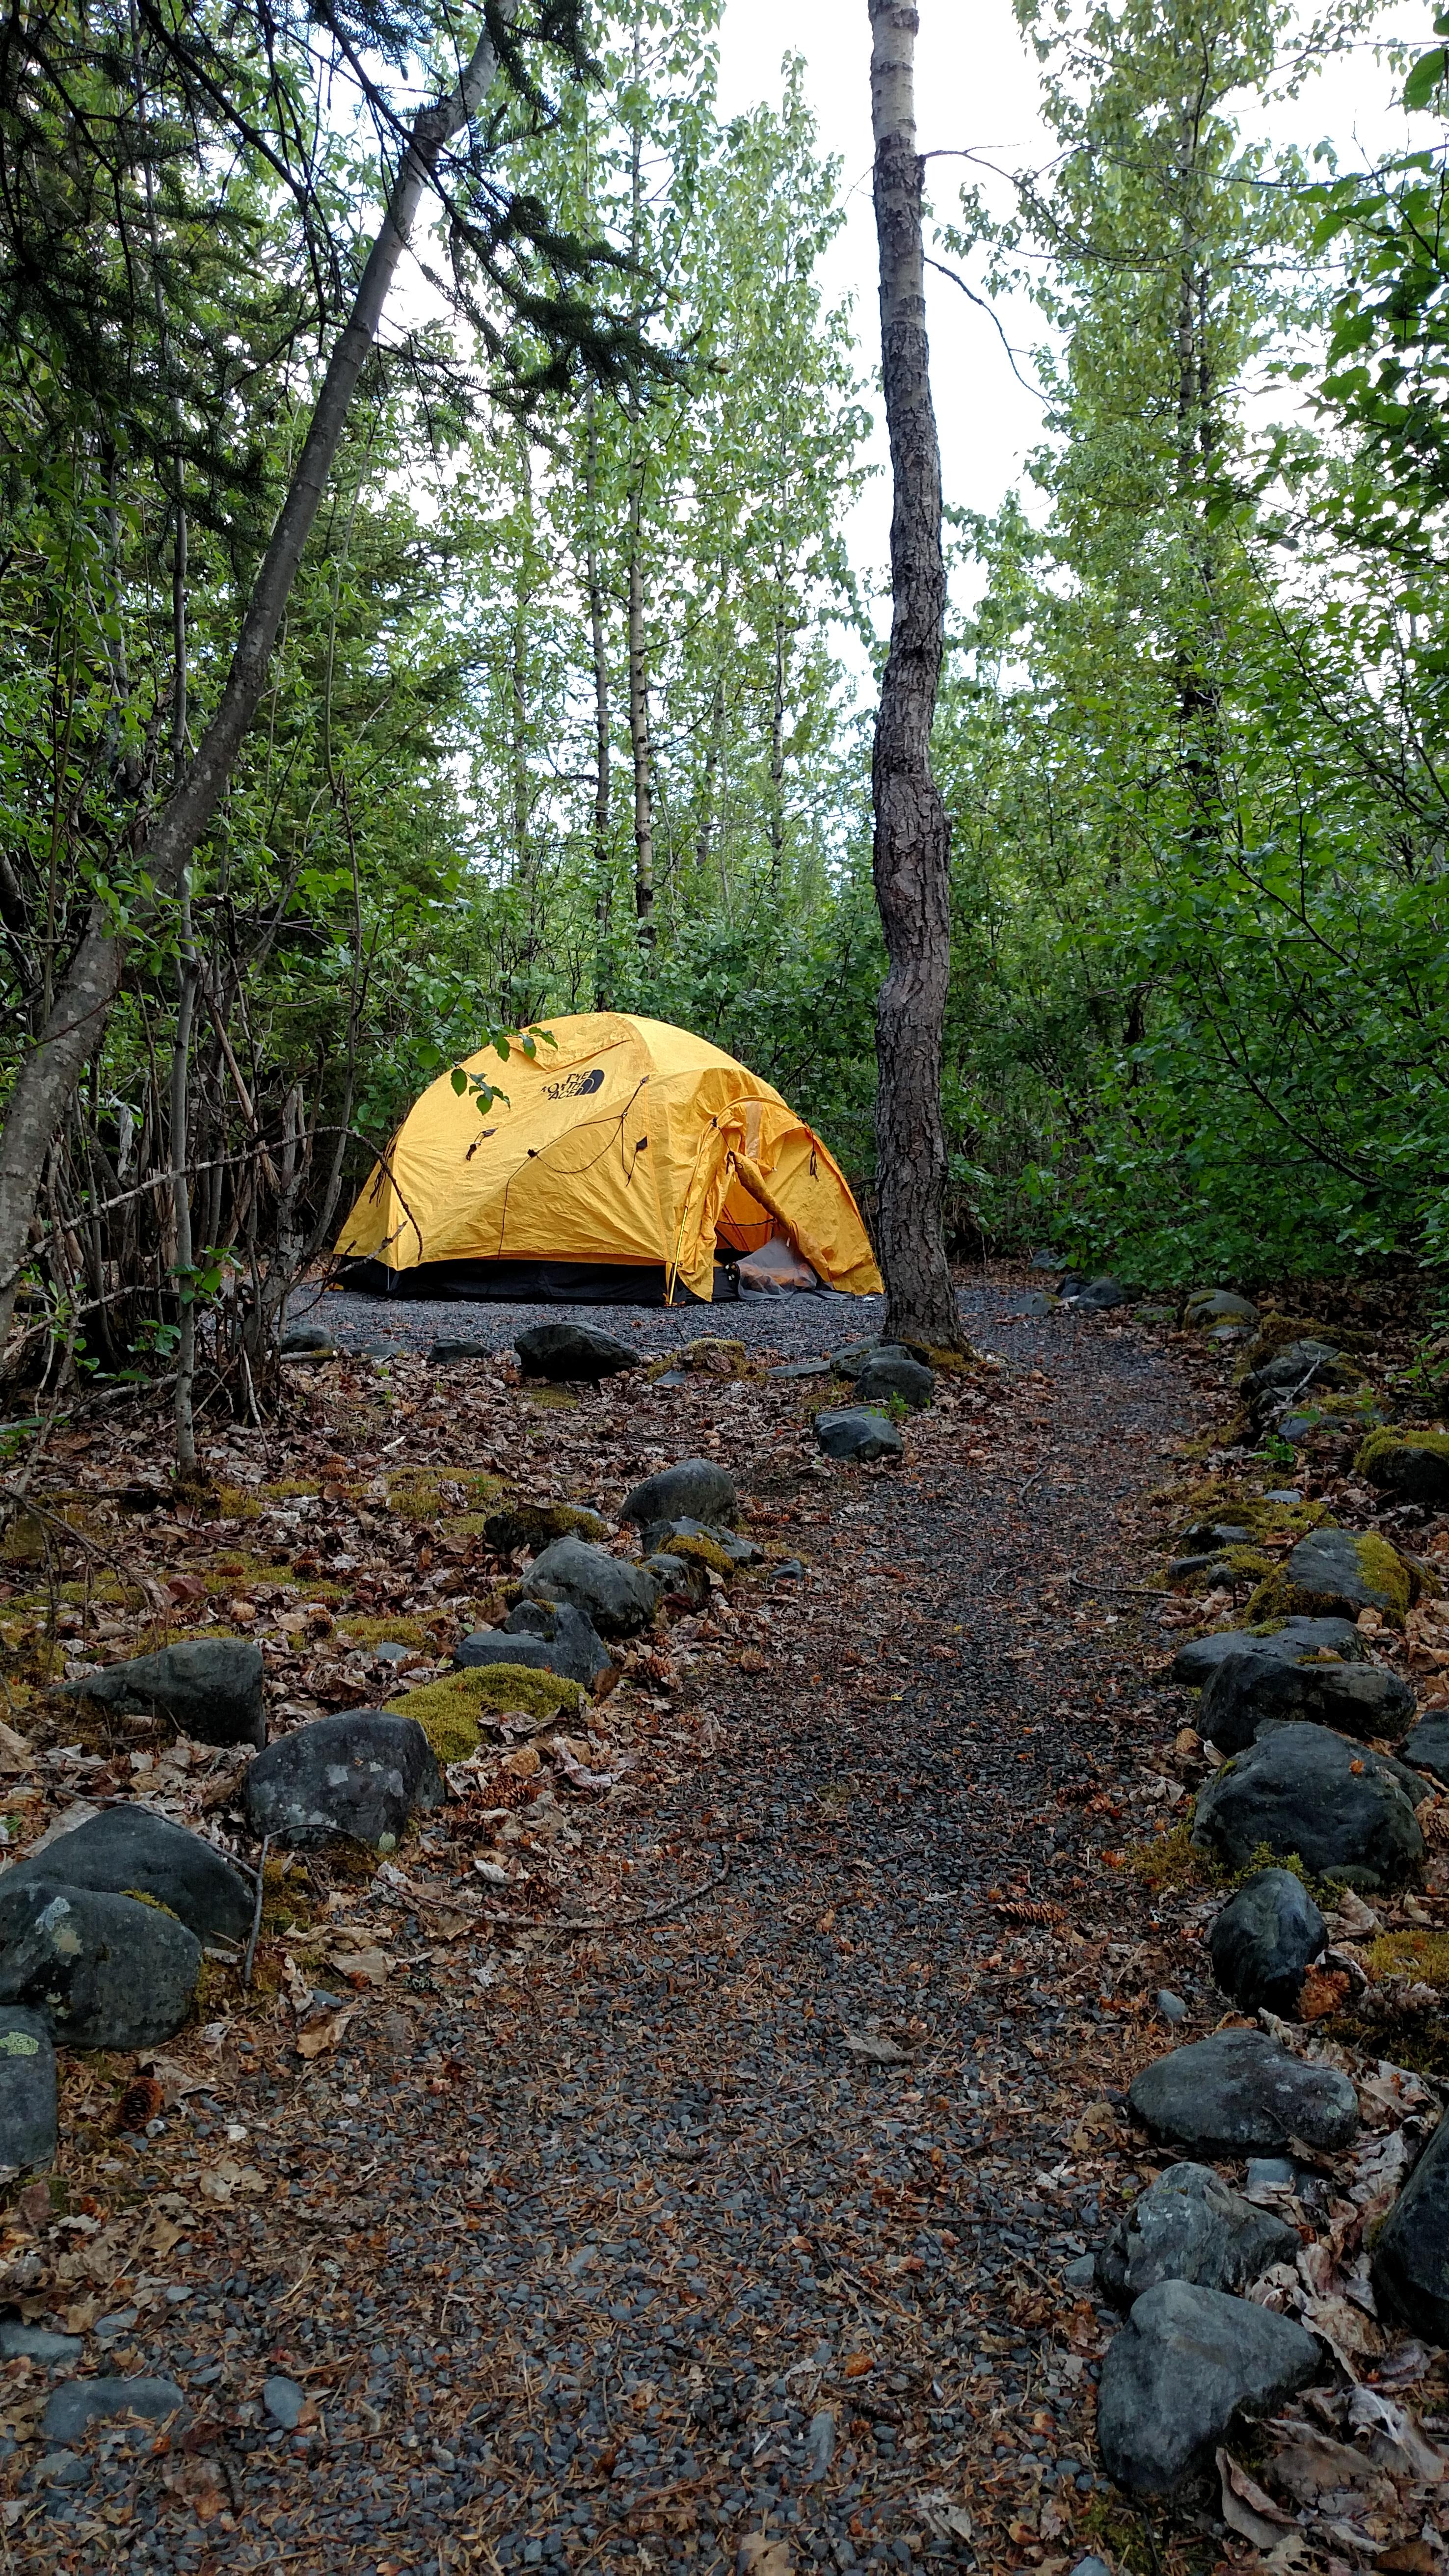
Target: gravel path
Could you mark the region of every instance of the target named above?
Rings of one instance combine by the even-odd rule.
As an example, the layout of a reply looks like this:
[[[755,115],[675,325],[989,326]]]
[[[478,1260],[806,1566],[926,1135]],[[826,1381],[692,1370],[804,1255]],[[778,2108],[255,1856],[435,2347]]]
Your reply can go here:
[[[801,1472],[774,1497],[775,1527],[810,1567],[766,1593],[753,1617],[717,1610],[680,1691],[657,1697],[659,1774],[604,1820],[637,1919],[602,1939],[541,1928],[470,1980],[400,1904],[398,1949],[414,1961],[319,2072],[236,2077],[236,2119],[270,2147],[268,2192],[246,2206],[251,2252],[209,2305],[137,2327],[126,2366],[213,2375],[283,2370],[316,2396],[321,2422],[286,2434],[257,2413],[229,2464],[230,2509],[215,2530],[182,2511],[188,2462],[175,2462],[175,2504],[120,2451],[85,2495],[52,2489],[29,2566],[455,2576],[486,2569],[730,2569],[749,2533],[785,2541],[759,2576],[805,2568],[1072,2565],[1109,2509],[1093,2460],[1090,2404],[1101,2323],[1064,2280],[1122,2185],[1107,2094],[1166,2039],[1143,2022],[1145,1900],[1101,1863],[1155,1725],[1121,1588],[1140,1581],[1116,1522],[1190,1412],[1187,1388],[1132,1332],[1059,1319],[1013,1326],[1009,1298],[968,1296],[969,1328],[1010,1361],[999,1439],[966,1414],[916,1423],[905,1473]],[[863,1302],[796,1299],[720,1317],[730,1334],[809,1351],[861,1330]],[[701,1330],[699,1310],[637,1318],[647,1348]],[[431,1338],[457,1320],[434,1306],[388,1315]],[[468,1307],[467,1324],[511,1340],[511,1310]],[[365,1300],[324,1301],[340,1339]]]
[[[835,1291],[743,1298],[714,1307],[688,1303],[669,1309],[395,1300],[361,1295],[349,1290],[306,1288],[290,1301],[289,1323],[324,1323],[341,1349],[354,1352],[398,1350],[425,1352],[436,1340],[462,1340],[489,1351],[510,1348],[519,1330],[538,1322],[571,1319],[600,1328],[653,1354],[677,1348],[703,1335],[715,1334],[793,1357],[821,1355],[879,1332],[884,1314],[884,1297],[858,1297]],[[971,1325],[1004,1312],[1002,1297],[994,1290],[964,1291],[961,1306]]]

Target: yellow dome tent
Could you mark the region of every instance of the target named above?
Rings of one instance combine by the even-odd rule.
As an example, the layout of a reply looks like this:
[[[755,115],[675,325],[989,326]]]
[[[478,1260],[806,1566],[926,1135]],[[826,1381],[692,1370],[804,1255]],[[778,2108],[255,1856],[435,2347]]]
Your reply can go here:
[[[352,1262],[349,1284],[404,1296],[541,1299],[563,1302],[648,1303],[734,1294],[731,1260],[788,1245],[824,1286],[871,1294],[882,1285],[850,1187],[826,1148],[772,1087],[703,1039],[649,1018],[600,1012],[540,1023],[532,1059],[514,1042],[506,1067],[491,1049],[468,1060],[465,1070],[506,1094],[480,1116],[478,1091],[459,1092],[446,1073],[417,1101],[363,1189],[337,1242],[336,1253]],[[811,1284],[785,1254],[776,1276]]]

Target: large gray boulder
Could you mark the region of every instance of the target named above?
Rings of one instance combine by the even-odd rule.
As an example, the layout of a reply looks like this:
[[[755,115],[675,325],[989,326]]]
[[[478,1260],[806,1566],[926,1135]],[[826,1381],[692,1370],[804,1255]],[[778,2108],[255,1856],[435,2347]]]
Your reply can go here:
[[[1277,2215],[1259,2208],[1229,2188],[1211,2167],[1187,2161],[1169,2168],[1141,2193],[1096,2257],[1096,2283],[1111,2303],[1124,2308],[1161,2281],[1179,2280],[1227,2293],[1242,2292],[1274,2262],[1294,2259],[1298,2249],[1297,2229]]]
[[[0,2010],[0,2166],[13,2171],[35,2166],[48,2167],[55,2161],[58,2133],[58,2098],[55,2050],[48,2026],[40,2014],[20,2005]]]
[[[1307,1661],[1264,1653],[1251,1644],[1220,1660],[1202,1691],[1197,1722],[1199,1733],[1229,1755],[1247,1749],[1267,1720],[1308,1720],[1363,1741],[1378,1738],[1397,1740],[1412,1723],[1417,1702],[1413,1688],[1402,1676],[1371,1662]]]
[[[600,1329],[572,1321],[556,1321],[530,1328],[517,1335],[515,1347],[525,1372],[557,1382],[574,1381],[597,1383],[604,1378],[642,1365],[643,1353]]]
[[[933,1371],[906,1353],[893,1354],[882,1351],[872,1355],[855,1380],[858,1403],[870,1405],[887,1403],[891,1396],[899,1396],[912,1412],[926,1409],[934,1402],[935,1380]]]
[[[554,1542],[537,1557],[522,1580],[525,1595],[535,1600],[570,1605],[588,1618],[602,1638],[621,1639],[636,1636],[652,1624],[661,1596],[659,1587],[641,1566],[571,1536]]]
[[[1131,1291],[1109,1273],[1098,1276],[1070,1291],[1064,1283],[1063,1300],[1089,1311],[1110,1311],[1131,1302]]]
[[[107,1667],[65,1685],[66,1692],[127,1714],[162,1714],[195,1741],[221,1746],[265,1744],[266,1730],[262,1691],[263,1664],[260,1646],[249,1640],[199,1639],[173,1645],[158,1652]]]
[[[883,1458],[898,1458],[903,1455],[903,1444],[899,1430],[887,1415],[865,1407],[827,1408],[816,1415],[814,1426],[819,1447],[830,1457],[846,1463],[872,1463]]]
[[[652,1475],[630,1490],[620,1510],[620,1521],[643,1528],[685,1515],[705,1522],[734,1524],[738,1511],[738,1494],[734,1476],[711,1460],[687,1459]]]
[[[1247,1750],[1222,1767],[1197,1795],[1191,1841],[1235,1871],[1243,1870],[1263,1848],[1281,1858],[1296,1854],[1312,1875],[1372,1891],[1401,1882],[1422,1861],[1425,1847],[1405,1780],[1421,1793],[1423,1785],[1391,1758],[1354,1745],[1330,1730],[1306,1722],[1269,1726]]]
[[[385,1853],[394,1850],[413,1811],[431,1812],[444,1802],[445,1786],[422,1726],[404,1714],[373,1708],[343,1712],[308,1722],[273,1744],[249,1766],[245,1786],[246,1811],[254,1833],[292,1847],[318,1845],[337,1835]]]
[[[516,1604],[500,1628],[476,1631],[462,1640],[453,1659],[456,1668],[465,1669],[503,1662],[551,1671],[590,1690],[600,1675],[612,1668],[611,1657],[591,1619],[570,1603],[528,1600]]]
[[[1184,1687],[1205,1687],[1222,1661],[1247,1651],[1295,1664],[1310,1656],[1331,1653],[1348,1663],[1364,1661],[1367,1651],[1362,1637],[1350,1619],[1291,1618],[1272,1630],[1244,1629],[1221,1630],[1189,1641],[1179,1648],[1167,1673],[1168,1682]]]
[[[1164,2055],[1136,2076],[1127,2095],[1132,2113],[1159,2143],[1186,2147],[1200,2158],[1275,2154],[1295,2137],[1314,2147],[1335,2151],[1349,2144],[1357,2133],[1359,2117],[1355,2087],[1337,2069],[1300,2060],[1262,2031],[1238,2028],[1221,2031]]]
[[[201,1945],[193,1933],[155,1904],[36,1877],[16,1886],[0,1880],[0,2003],[25,2005],[41,2016],[54,2036],[75,2047],[130,2050],[154,2046],[172,2037],[188,2017],[201,1965]]]
[[[1439,2345],[1449,2344],[1449,2114],[1444,2115],[1395,2201],[1374,2243],[1370,2271],[1379,2310],[1400,2320],[1414,2332]]]
[[[1328,1938],[1325,1918],[1301,1881],[1291,1871],[1267,1867],[1254,1874],[1223,1907],[1208,1930],[1207,1945],[1218,1986],[1247,2012],[1265,2008],[1288,2018],[1296,2012],[1305,1973],[1323,1951]]]
[[[248,1937],[254,1906],[254,1888],[226,1858],[201,1837],[137,1804],[120,1804],[102,1810],[51,1843],[33,1859],[22,1861],[0,1878],[0,1892],[40,1879],[101,1892],[147,1896],[164,1906],[204,1942],[215,1938],[238,1943]]]
[[[1449,1505],[1449,1433],[1422,1430],[1397,1433],[1384,1429],[1372,1433],[1360,1452],[1356,1466],[1374,1485],[1404,1501],[1438,1511]]]
[[[1322,2366],[1318,2345],[1300,2324],[1261,2307],[1210,2288],[1170,2279],[1144,2292],[1104,2357],[1098,2394],[1097,2435],[1103,2461],[1114,2481],[1132,2496],[1170,2495],[1207,2463],[1237,2417],[1263,2415],[1311,2381]]]
[[[1395,1549],[1383,1537],[1330,1527],[1314,1530],[1294,1546],[1283,1570],[1285,1607],[1306,1615],[1356,1618],[1368,1607],[1399,1621],[1415,1596],[1416,1577]]]

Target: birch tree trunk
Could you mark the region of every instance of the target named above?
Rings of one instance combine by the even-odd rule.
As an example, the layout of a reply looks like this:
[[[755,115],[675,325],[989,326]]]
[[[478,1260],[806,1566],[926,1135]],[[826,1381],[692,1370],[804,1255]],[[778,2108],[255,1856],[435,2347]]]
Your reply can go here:
[[[245,611],[230,671],[204,738],[139,846],[137,860],[162,898],[176,896],[197,845],[214,818],[261,697],[287,600],[331,470],[354,394],[422,197],[448,143],[473,118],[496,74],[496,50],[485,32],[452,92],[417,117],[347,322],[334,346],[300,456]],[[91,908],[78,948],[58,981],[40,1036],[21,1067],[0,1130],[0,1351],[7,1337],[43,1169],[87,1060],[99,1042],[121,981],[125,944],[109,907],[99,900]]]
[[[945,1252],[942,1223],[947,1161],[940,1092],[942,1037],[950,963],[949,882],[950,827],[931,769],[930,743],[940,670],[946,590],[941,530],[941,479],[925,324],[921,165],[916,152],[913,54],[920,18],[907,0],[870,0],[875,207],[879,252],[883,379],[893,476],[891,543],[893,618],[873,754],[874,880],[890,965],[877,1003],[877,1237],[887,1296],[886,1337],[957,1349],[963,1341]]]

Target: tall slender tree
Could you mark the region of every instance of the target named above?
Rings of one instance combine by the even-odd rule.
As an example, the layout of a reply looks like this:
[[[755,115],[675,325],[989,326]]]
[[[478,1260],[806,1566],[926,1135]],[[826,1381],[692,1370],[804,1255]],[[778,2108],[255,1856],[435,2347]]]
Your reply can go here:
[[[940,676],[946,599],[939,448],[931,393],[925,312],[921,165],[916,140],[913,62],[920,15],[906,0],[869,0],[875,208],[879,253],[882,370],[893,479],[891,558],[893,613],[873,754],[874,880],[890,964],[877,1004],[877,1245],[887,1293],[887,1336],[958,1348],[962,1337],[943,1240],[947,1153],[941,1098],[942,1037],[950,971],[950,822],[931,767],[931,736]]]

